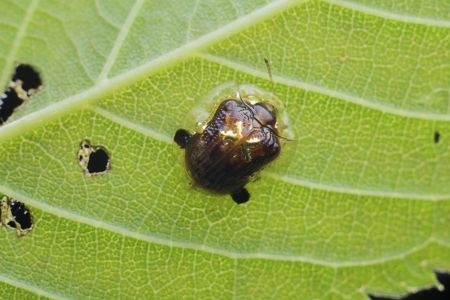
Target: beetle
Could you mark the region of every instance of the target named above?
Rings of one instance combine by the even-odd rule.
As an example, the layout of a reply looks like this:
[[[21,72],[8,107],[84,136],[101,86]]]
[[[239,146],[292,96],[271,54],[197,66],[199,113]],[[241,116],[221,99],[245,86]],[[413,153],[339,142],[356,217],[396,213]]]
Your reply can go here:
[[[243,99],[238,91],[236,97],[228,97],[220,103],[212,117],[199,132],[191,133],[184,129],[180,129],[175,133],[174,140],[179,147],[185,150],[185,160],[186,166],[195,184],[207,190],[220,194],[229,194],[238,205],[249,201],[250,195],[245,186],[255,173],[279,156],[281,148],[277,126],[277,112],[275,107],[267,101],[256,99]]]

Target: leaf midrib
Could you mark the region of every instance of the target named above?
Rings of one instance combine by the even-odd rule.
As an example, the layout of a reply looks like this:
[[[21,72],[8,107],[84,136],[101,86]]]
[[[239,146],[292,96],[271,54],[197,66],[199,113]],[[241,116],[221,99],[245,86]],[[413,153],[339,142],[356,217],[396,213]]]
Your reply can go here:
[[[308,0],[281,0],[271,3],[195,40],[132,70],[107,80],[107,75],[113,66],[129,29],[142,6],[143,0],[137,0],[131,9],[125,21],[128,26],[121,29],[101,72],[96,82],[98,84],[91,88],[45,107],[6,124],[0,127],[0,139],[4,139],[21,133],[29,129],[54,119],[68,112],[83,108],[84,104],[111,93],[140,80],[161,70],[167,68],[188,57],[201,49],[226,38],[285,10]],[[281,83],[328,95],[364,106],[394,114],[422,119],[426,119],[450,121],[450,115],[409,111],[390,106],[374,103],[365,99],[300,81],[274,75],[275,80]],[[450,27],[450,21],[440,21],[432,22],[434,19],[414,17],[407,15],[394,14],[365,5],[361,5],[344,0],[321,0],[332,4],[384,18],[393,19],[399,21],[418,23],[430,26]],[[33,14],[40,0],[33,0],[28,10],[14,41],[13,46],[8,56],[3,74],[0,79],[0,83],[5,81],[13,63],[18,48]],[[231,62],[219,57],[203,54],[202,57],[222,64],[231,66],[255,76],[265,78],[267,74],[254,69]]]
[[[151,75],[159,71],[174,65],[182,60],[191,56],[198,51],[254,25],[282,12],[291,7],[308,0],[280,0],[271,3],[237,19],[218,29],[208,33],[195,40],[140,66],[109,79],[99,80],[97,85],[65,99],[49,105],[45,107],[6,124],[0,127],[0,140],[14,136],[61,116],[70,111],[71,112],[82,109],[89,102],[95,100],[119,90]],[[116,39],[117,46],[113,46],[112,51],[119,51],[121,43],[120,39]],[[114,55],[104,63],[114,65],[113,59]],[[132,25],[133,19],[126,20]]]
[[[6,275],[0,274],[0,282],[2,282],[10,285],[27,291],[35,294],[39,296],[43,296],[52,299],[70,299],[66,296],[61,294],[57,291],[49,291],[28,282]],[[392,260],[398,259],[402,259],[409,255],[421,250],[434,243],[445,247],[449,247],[448,245],[435,241],[429,240],[428,242],[422,245],[422,247],[418,247],[413,251],[409,253],[404,253],[404,255],[392,258]],[[234,278],[232,287],[233,291],[233,297],[235,296],[235,292],[237,284],[237,263],[239,258],[232,258],[234,261]],[[385,263],[391,260],[389,259],[374,263]],[[340,266],[332,268],[336,269]]]
[[[2,282],[15,287],[35,294],[39,296],[41,296],[52,299],[67,299],[69,298],[63,296],[63,295],[56,293],[52,291],[48,291],[24,281],[13,277],[2,274],[0,274],[0,282]]]
[[[300,262],[323,266],[336,268],[341,267],[367,266],[384,263],[388,261],[399,259],[421,250],[433,243],[448,247],[447,245],[431,236],[423,241],[405,251],[401,251],[371,259],[359,259],[342,261],[330,260],[326,260],[307,255],[280,254],[265,252],[240,252],[215,246],[209,246],[205,244],[195,242],[169,239],[165,237],[154,234],[146,234],[137,232],[121,226],[101,221],[46,204],[43,202],[32,198],[27,195],[19,193],[5,186],[0,185],[0,191],[41,210],[61,218],[88,225],[96,228],[100,228],[109,232],[138,240],[170,247],[194,250],[213,254],[234,259],[258,259],[278,261]]]
[[[407,14],[401,14],[397,12],[391,12],[384,9],[378,8],[374,6],[362,4],[357,3],[353,1],[343,0],[324,0],[325,2],[365,13],[371,15],[380,17],[386,19],[390,19],[396,21],[418,24],[433,27],[437,27],[450,28],[450,21],[441,19],[433,19],[429,17],[415,16]]]

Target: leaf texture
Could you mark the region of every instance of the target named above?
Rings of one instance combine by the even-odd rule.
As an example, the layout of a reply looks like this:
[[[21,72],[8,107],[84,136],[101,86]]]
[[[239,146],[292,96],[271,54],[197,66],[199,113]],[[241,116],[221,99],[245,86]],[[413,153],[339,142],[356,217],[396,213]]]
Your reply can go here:
[[[21,106],[8,123],[0,127],[0,192],[23,201],[32,210],[36,228],[21,240],[5,229],[0,231],[0,299],[205,298],[367,299],[368,294],[399,296],[437,283],[432,270],[450,271],[450,24],[447,1],[378,1],[374,0],[286,1],[88,1],[33,0],[0,2],[0,37],[0,82],[5,86],[17,61],[34,64],[41,72],[45,84],[32,100]],[[217,87],[249,84],[273,92],[281,100],[295,141],[285,143],[280,158],[260,174],[260,179],[247,185],[252,197],[248,204],[237,206],[227,197],[211,195],[192,187],[184,169],[182,152],[171,140],[178,127],[195,127],[194,110],[211,108],[205,104]],[[76,158],[80,140],[87,138],[111,152],[111,170],[103,176],[85,177]],[[269,80],[263,62],[265,57],[271,61],[274,83]],[[437,130],[442,136],[438,144],[432,138]]]

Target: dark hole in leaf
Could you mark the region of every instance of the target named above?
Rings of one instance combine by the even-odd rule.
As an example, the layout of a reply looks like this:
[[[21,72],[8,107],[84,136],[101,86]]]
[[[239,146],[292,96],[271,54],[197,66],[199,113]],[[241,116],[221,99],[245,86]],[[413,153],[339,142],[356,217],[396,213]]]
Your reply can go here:
[[[2,96],[1,98],[0,113],[0,124],[3,124],[11,115],[16,107],[20,106],[23,102],[23,100],[19,98],[15,90],[10,88],[7,88],[5,92]]]
[[[434,136],[434,141],[435,143],[439,143],[440,139],[440,133],[437,131],[435,131]]]
[[[11,116],[15,109],[19,106],[33,94],[29,90],[36,90],[42,85],[42,81],[39,74],[31,65],[25,64],[19,64],[16,68],[15,72],[12,76],[11,81],[14,83],[9,85],[1,96],[0,109],[0,124],[3,124]],[[21,84],[17,83],[20,79]]]
[[[98,149],[90,154],[87,169],[89,173],[98,173],[106,171],[108,167],[109,162],[109,158],[108,154],[104,149],[100,148],[98,148]]]
[[[450,273],[436,273],[437,278],[442,285],[444,286],[444,290],[438,290],[437,288],[433,288],[421,290],[416,293],[407,295],[407,296],[400,298],[396,298],[394,299],[411,300],[427,300],[431,299],[436,300],[450,300]],[[374,296],[369,297],[373,300],[390,300],[395,298],[380,297]]]
[[[25,64],[19,64],[16,68],[15,74],[13,76],[12,81],[22,80],[22,87],[25,91],[29,91],[31,89],[35,89],[39,88],[42,84],[42,82],[39,74],[31,65]]]
[[[15,219],[20,225],[23,230],[31,228],[32,224],[31,215],[27,208],[26,208],[24,204],[18,201],[13,201],[11,204],[11,212]]]

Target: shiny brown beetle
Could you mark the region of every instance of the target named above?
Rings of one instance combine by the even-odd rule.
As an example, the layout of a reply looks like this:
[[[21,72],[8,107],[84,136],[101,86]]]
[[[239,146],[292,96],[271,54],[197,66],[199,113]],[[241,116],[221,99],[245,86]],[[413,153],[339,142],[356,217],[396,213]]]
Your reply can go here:
[[[243,99],[238,92],[236,99],[231,97],[221,102],[213,116],[200,131],[193,134],[184,129],[180,129],[176,132],[174,140],[182,149],[186,149],[185,160],[187,168],[193,179],[195,184],[208,190],[221,194],[231,194],[232,199],[238,204],[248,202],[250,195],[245,187],[253,174],[275,159],[279,155],[281,147],[278,135],[276,109],[269,103],[265,101],[248,101]]]

